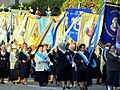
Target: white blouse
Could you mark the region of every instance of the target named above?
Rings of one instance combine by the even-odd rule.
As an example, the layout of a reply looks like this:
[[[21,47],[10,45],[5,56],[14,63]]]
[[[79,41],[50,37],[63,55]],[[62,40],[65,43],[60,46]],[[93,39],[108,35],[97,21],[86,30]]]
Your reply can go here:
[[[48,62],[49,62],[47,58],[47,60],[43,60],[41,57],[36,54],[35,55],[35,60],[36,66],[35,67],[35,71],[45,71],[46,69],[46,72],[49,68]]]

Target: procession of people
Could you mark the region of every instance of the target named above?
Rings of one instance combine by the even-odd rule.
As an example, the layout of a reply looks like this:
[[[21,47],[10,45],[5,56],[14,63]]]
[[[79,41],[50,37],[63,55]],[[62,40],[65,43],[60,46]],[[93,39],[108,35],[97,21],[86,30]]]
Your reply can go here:
[[[28,12],[21,9],[24,7],[22,3],[20,5],[20,10],[15,11],[9,8],[9,12],[4,12],[5,7],[3,3],[2,7],[3,11],[1,15],[2,19],[1,18],[0,33],[0,85],[4,84],[7,85],[8,83],[16,85],[21,85],[26,86],[30,85],[31,80],[35,85],[37,84],[41,87],[46,87],[50,85],[61,88],[61,90],[65,90],[75,88],[79,88],[79,90],[89,90],[94,85],[100,86],[98,85],[104,86],[108,90],[120,90],[120,27],[119,18],[120,14],[119,11],[120,9],[119,4],[113,4],[105,0],[99,16],[93,12],[95,11],[90,9],[95,6],[91,3],[92,7],[88,8],[82,8],[80,2],[77,8],[66,8],[66,12],[61,12],[60,16],[54,16],[53,12],[49,6],[47,12],[45,10],[46,16],[42,16],[42,11],[37,6],[37,10],[35,12],[30,6]],[[60,13],[60,8],[59,10],[55,9],[55,12]]]
[[[82,44],[78,46],[76,43],[68,43],[70,44],[61,43],[57,46],[55,48],[51,48],[49,45],[45,44],[40,44],[37,49],[38,50],[34,51],[29,47],[28,48],[27,43],[23,43],[20,48],[13,48],[11,47],[8,51],[8,47],[4,45],[0,46],[0,76],[1,84],[5,84],[5,79],[7,78],[9,83],[10,82],[14,84],[21,84],[25,85],[29,84],[28,80],[29,78],[33,78],[35,82],[39,82],[39,86],[41,87],[45,87],[49,84],[55,84],[59,86],[61,83],[63,90],[67,89],[71,89],[73,87],[80,87],[80,90],[88,90],[91,85],[92,87],[93,82],[92,81],[93,79],[97,79],[96,85],[97,84],[102,84],[106,85],[107,90],[113,90],[110,88],[116,88],[120,86],[120,69],[119,71],[120,65],[120,53],[117,51],[115,46],[109,44],[109,45],[108,49],[104,49],[107,47],[100,47],[99,49],[99,53],[94,52],[90,60],[89,61],[89,57],[90,53],[87,50],[86,44]],[[101,67],[103,67],[102,73],[100,69],[102,61],[101,59],[103,59],[105,64]],[[91,65],[93,64],[94,59],[97,65],[95,66]],[[106,80],[104,80],[104,77],[106,77]]]

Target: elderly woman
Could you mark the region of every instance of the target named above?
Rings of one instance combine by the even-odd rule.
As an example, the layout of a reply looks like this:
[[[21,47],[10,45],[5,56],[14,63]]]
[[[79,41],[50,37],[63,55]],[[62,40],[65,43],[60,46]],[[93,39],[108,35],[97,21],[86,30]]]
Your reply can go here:
[[[19,76],[20,63],[16,57],[16,53],[17,49],[16,48],[12,48],[10,54],[10,71],[11,69],[9,77],[9,81],[13,82],[13,84],[18,83],[20,82],[17,81]]]
[[[88,60],[89,54],[86,50],[85,48],[85,44],[81,44],[79,47],[79,51],[77,51],[77,52],[74,57],[75,58],[73,58],[76,64],[77,70],[77,80],[80,86],[80,90],[87,90],[88,89],[87,86],[90,75],[88,73],[88,69],[87,64],[90,62]]]
[[[21,62],[20,65],[20,78],[22,79],[22,83],[25,85],[27,85],[27,80],[29,77],[31,65],[30,61],[30,57],[28,53],[28,52],[27,48],[28,50],[27,45],[28,44],[24,43],[23,42],[22,49],[19,54],[19,61]]]
[[[56,59],[57,60],[56,64],[56,68],[57,80],[62,82],[62,84],[63,90],[65,90],[65,88],[66,88],[70,89],[69,85],[70,77],[70,72],[72,71],[69,70],[72,66],[67,58],[66,50],[65,45],[64,43],[60,43],[58,46],[58,49]],[[67,86],[66,84],[67,81]]]
[[[118,87],[119,79],[119,65],[118,56],[116,51],[116,47],[112,45],[111,45],[109,49],[108,48],[108,53],[106,55],[107,61],[106,62],[107,76],[107,80],[108,90],[112,90],[113,87],[115,87],[115,90],[116,90],[117,85]]]
[[[6,47],[7,46],[3,45],[1,46],[0,57],[0,74],[1,84],[5,84],[4,79],[5,77],[6,79],[9,75],[10,65],[9,56],[10,58],[10,53],[7,52]]]
[[[35,81],[39,82],[39,85],[42,86],[46,86],[48,82],[48,73],[49,65],[48,67],[49,59],[44,53],[43,50],[43,45],[39,45],[38,50],[35,54],[35,58],[34,59],[36,64],[35,69]]]
[[[72,82],[72,86],[71,84],[70,86],[76,87],[77,81],[76,83],[77,78],[76,73],[77,75],[76,68],[76,64],[73,59],[74,56],[76,51],[75,52],[76,48],[75,44],[71,44],[70,43],[69,48],[66,53],[68,59],[70,64],[69,65],[69,74],[70,72],[69,76],[71,73],[71,77],[70,78]]]

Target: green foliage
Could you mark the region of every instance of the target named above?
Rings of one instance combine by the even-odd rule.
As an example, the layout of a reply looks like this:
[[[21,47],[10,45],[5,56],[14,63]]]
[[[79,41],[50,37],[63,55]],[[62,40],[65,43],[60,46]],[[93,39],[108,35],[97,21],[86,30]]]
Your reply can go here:
[[[34,11],[34,13],[35,13],[37,6],[39,9],[43,14],[41,15],[46,15],[45,11],[47,11],[48,5],[51,9],[52,13],[52,15],[60,15],[61,11],[64,11],[68,8],[77,8],[78,4],[81,2],[82,7],[84,8],[85,7],[90,8],[91,6],[90,1],[92,0],[31,0],[31,2],[29,3],[23,3],[23,4],[25,7],[21,9],[28,10],[30,6],[31,7],[32,7]],[[104,0],[93,0],[94,2],[94,6],[96,13],[100,13],[98,12],[100,11],[102,6],[104,2]],[[12,5],[12,9],[20,9],[19,5]],[[115,3],[119,1],[120,0],[106,0],[113,3]]]
[[[23,6],[26,6],[21,9],[23,10],[28,10],[31,5],[29,4],[31,3],[23,3]],[[10,7],[13,9],[20,9],[19,5],[20,7],[20,4],[15,4]]]
[[[14,9],[19,9],[19,4],[15,4],[17,5],[12,5],[11,8]]]
[[[59,8],[60,8],[62,4],[65,0],[33,0],[30,4],[33,9],[35,10],[37,6],[40,10],[41,10],[45,12],[47,10],[48,6],[52,9],[55,7],[56,9],[56,7]]]
[[[5,12],[6,12],[10,11],[6,8],[2,9],[0,9],[0,12],[4,11]]]
[[[90,8],[90,4],[91,6],[90,2],[91,0],[65,0],[65,1],[62,5],[61,9],[63,10],[61,11],[65,11],[67,7],[68,8],[71,8],[69,7],[76,8],[77,8],[78,4],[81,2],[82,7],[84,8],[85,7]],[[93,0],[91,1],[94,1],[94,6],[97,14],[98,13],[99,13],[104,2],[104,0]],[[106,0],[113,3],[116,3],[120,2],[119,0]]]
[[[64,1],[61,7],[61,10],[64,11],[68,8],[74,7],[74,8],[78,6],[78,3],[81,1],[77,0],[74,0],[74,2],[70,2],[70,0],[65,0],[65,3]]]

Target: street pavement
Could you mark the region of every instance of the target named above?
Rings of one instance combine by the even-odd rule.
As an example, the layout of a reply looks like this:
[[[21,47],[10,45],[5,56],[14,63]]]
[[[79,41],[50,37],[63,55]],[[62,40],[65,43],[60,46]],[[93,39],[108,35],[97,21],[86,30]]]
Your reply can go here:
[[[17,84],[13,84],[9,82],[5,82],[7,83],[3,85],[4,84],[0,84],[0,90],[62,90],[61,86],[57,86],[52,84],[45,87],[39,87],[39,84],[35,82],[31,81],[29,81],[28,85],[24,85],[20,84],[19,85]],[[90,87],[89,90],[106,90],[104,86],[100,85],[94,85]],[[79,87],[73,87],[75,88],[71,88],[70,90],[79,90]],[[68,90],[67,88],[66,90]]]

